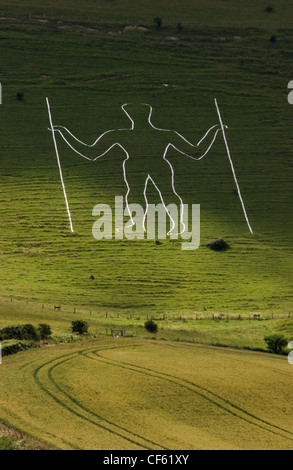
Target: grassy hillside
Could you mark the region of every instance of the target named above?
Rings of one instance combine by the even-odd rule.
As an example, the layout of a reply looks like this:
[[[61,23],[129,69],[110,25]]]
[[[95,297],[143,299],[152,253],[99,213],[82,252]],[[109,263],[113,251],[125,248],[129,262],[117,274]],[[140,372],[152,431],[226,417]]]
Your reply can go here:
[[[129,339],[113,340],[54,347],[22,354],[7,359],[1,369],[1,417],[8,424],[21,430],[33,439],[38,439],[43,447],[47,446],[59,449],[132,449],[136,450],[197,449],[245,450],[258,449],[292,449],[293,434],[290,380],[291,376],[286,359],[259,353],[239,352],[219,348],[187,346],[166,342],[140,341]]]
[[[52,337],[45,346],[5,357],[0,372],[0,448],[121,449],[292,449],[291,367],[285,357],[266,354],[264,337],[272,331],[293,339],[292,316],[292,143],[293,109],[287,100],[292,62],[292,0],[280,0],[269,9],[267,0],[147,0],[90,0],[78,1],[0,0],[0,82],[3,88],[0,109],[0,327],[17,323],[50,324]],[[81,158],[56,136],[74,229],[71,234],[49,122],[45,97],[49,98],[54,124],[68,127],[78,138],[92,144],[104,131],[129,127],[130,123],[120,106],[126,103],[147,103],[153,107],[152,123],[158,128],[175,130],[195,144],[218,119],[214,99],[218,101],[241,191],[254,234],[249,233],[237,194],[223,139],[220,133],[206,158],[196,162],[170,148],[168,157],[174,169],[176,189],[185,203],[201,205],[201,244],[196,251],[182,251],[181,240],[94,240],[92,208],[98,203],[114,205],[114,197],[126,194],[122,165],[124,154],[118,146],[94,163]],[[136,157],[134,170],[136,190],[147,158],[161,157],[165,132],[150,136],[144,128],[140,136],[130,133],[129,150]],[[70,332],[71,320],[81,318],[89,322],[89,334],[84,341]],[[214,252],[205,245],[221,237],[231,246],[226,252]],[[152,316],[159,325],[156,341],[144,328],[144,321]],[[140,338],[109,338],[111,328],[124,328],[127,335]],[[149,185],[149,202],[161,202],[156,191]],[[153,18],[163,19],[158,29]],[[259,322],[252,314],[261,313]]]
[[[266,2],[212,1],[184,2],[184,8],[177,2],[120,2],[114,0],[94,2],[46,2],[46,8],[39,2],[1,2],[0,78],[4,102],[0,108],[1,133],[0,189],[1,211],[0,240],[2,313],[11,298],[31,302],[96,309],[99,313],[155,315],[190,315],[196,312],[209,315],[214,312],[249,314],[254,311],[286,315],[292,310],[292,220],[291,211],[292,189],[292,109],[287,102],[287,84],[290,78],[292,30],[289,21],[292,3],[280,0],[272,13],[265,12]],[[168,155],[176,173],[176,188],[185,203],[201,203],[201,247],[193,252],[182,252],[180,241],[163,241],[160,246],[151,241],[110,240],[97,242],[92,236],[92,207],[99,202],[113,204],[115,195],[125,195],[122,167],[123,154],[116,149],[94,164],[80,159],[58,140],[64,177],[76,233],[70,233],[45,102],[47,96],[50,100],[54,123],[67,126],[82,139],[92,143],[104,130],[130,125],[119,107],[126,102],[145,102],[154,106],[153,121],[157,127],[176,130],[196,143],[209,127],[218,121],[213,99],[217,98],[225,122],[229,127],[227,134],[231,152],[254,234],[249,233],[238,200],[223,140],[219,137],[206,159],[195,163],[172,150]],[[225,253],[214,253],[204,245],[218,237],[225,239],[232,247]],[[162,28],[157,30],[152,18],[163,17]],[[152,140],[147,151],[154,155],[158,144]],[[142,23],[148,30],[124,29]],[[159,202],[155,191],[150,191],[153,201]],[[23,92],[23,100],[16,100],[17,92]],[[277,42],[269,41],[272,35],[276,36]]]

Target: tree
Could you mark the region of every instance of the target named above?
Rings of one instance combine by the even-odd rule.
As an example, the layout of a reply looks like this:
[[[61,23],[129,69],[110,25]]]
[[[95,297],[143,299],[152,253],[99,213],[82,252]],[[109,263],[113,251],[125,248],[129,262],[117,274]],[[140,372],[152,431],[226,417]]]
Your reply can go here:
[[[162,24],[162,18],[158,17],[157,17],[153,19],[155,20],[154,21],[157,26],[158,29],[160,29]]]
[[[158,329],[158,327],[156,323],[152,320],[147,320],[144,325],[147,330],[152,333],[156,333]]]
[[[51,336],[51,329],[49,325],[47,324],[39,324],[38,329],[40,337],[42,340],[46,339]]]
[[[288,341],[283,335],[275,333],[277,334],[272,334],[265,337],[264,338],[264,339],[267,344],[267,348],[272,352],[276,354],[281,354],[283,350],[287,345]]]
[[[74,333],[76,333],[82,335],[87,333],[88,331],[88,326],[87,322],[80,320],[74,320],[76,321],[72,321],[71,331]]]
[[[33,325],[29,324],[23,324],[25,325],[21,325],[21,335],[20,339],[30,340],[34,340],[36,341],[40,339],[39,333],[38,331]]]

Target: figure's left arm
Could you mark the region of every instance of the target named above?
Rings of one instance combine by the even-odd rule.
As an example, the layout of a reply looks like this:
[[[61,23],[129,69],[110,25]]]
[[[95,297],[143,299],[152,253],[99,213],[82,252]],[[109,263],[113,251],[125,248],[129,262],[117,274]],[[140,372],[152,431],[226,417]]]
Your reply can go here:
[[[216,138],[218,133],[221,129],[221,126],[218,124],[209,129],[199,142],[197,144],[193,144],[183,137],[182,135],[175,131],[172,131],[172,137],[170,140],[170,145],[181,153],[195,160],[199,160],[203,158],[208,152],[212,146]]]

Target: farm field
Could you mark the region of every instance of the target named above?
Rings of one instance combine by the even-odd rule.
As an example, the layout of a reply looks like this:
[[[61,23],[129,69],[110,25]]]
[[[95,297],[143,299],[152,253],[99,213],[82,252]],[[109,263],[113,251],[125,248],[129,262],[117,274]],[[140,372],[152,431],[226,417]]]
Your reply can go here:
[[[0,371],[1,417],[7,424],[26,433],[51,448],[64,449],[131,449],[135,450],[186,449],[225,449],[229,450],[250,449],[276,449],[293,450],[292,410],[291,401],[292,378],[286,358],[259,353],[158,341],[123,338],[113,338],[47,348],[26,352],[7,358]]]

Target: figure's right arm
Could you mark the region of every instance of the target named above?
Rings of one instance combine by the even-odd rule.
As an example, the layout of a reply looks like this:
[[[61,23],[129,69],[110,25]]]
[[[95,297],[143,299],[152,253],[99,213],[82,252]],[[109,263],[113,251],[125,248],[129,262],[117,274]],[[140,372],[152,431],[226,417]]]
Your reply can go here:
[[[107,153],[112,147],[116,145],[114,138],[114,131],[112,130],[107,131],[98,137],[93,144],[87,144],[83,142],[71,133],[66,127],[62,126],[55,125],[53,126],[54,132],[59,134],[68,146],[76,153],[82,157],[88,160],[93,161],[101,157]]]

